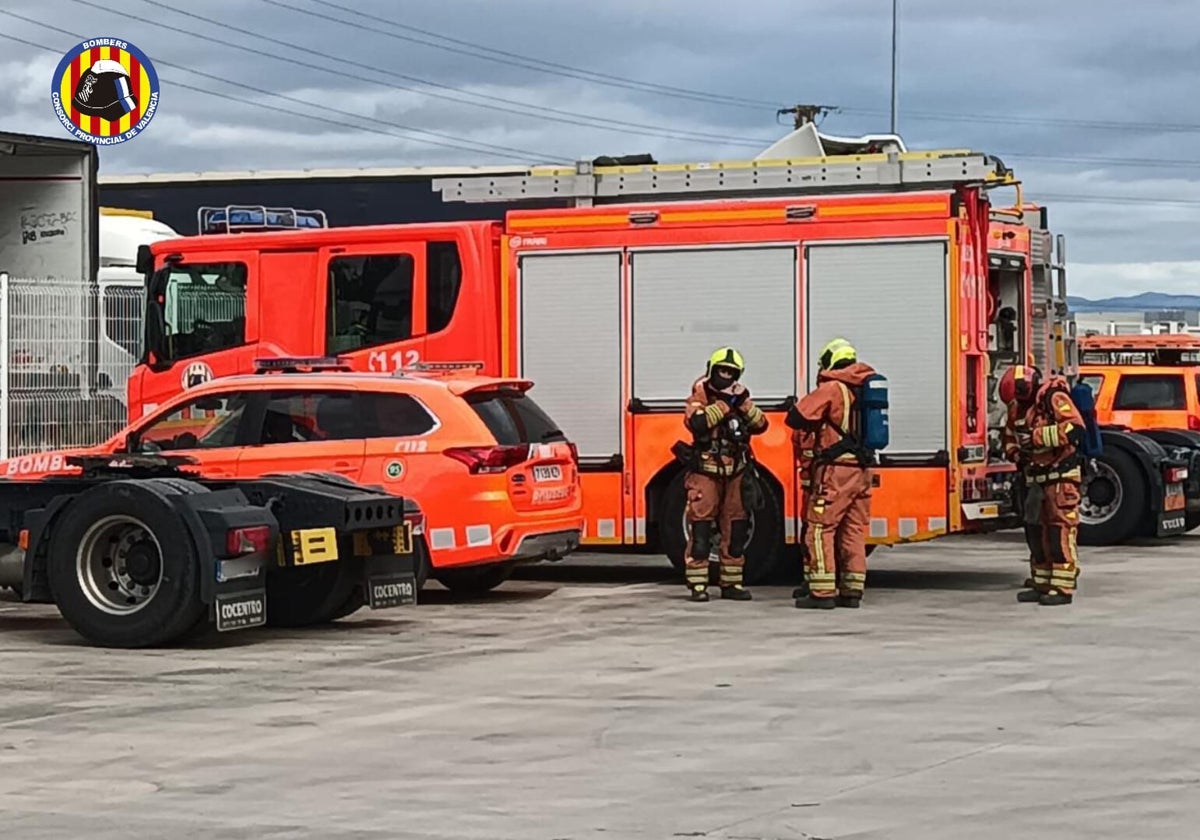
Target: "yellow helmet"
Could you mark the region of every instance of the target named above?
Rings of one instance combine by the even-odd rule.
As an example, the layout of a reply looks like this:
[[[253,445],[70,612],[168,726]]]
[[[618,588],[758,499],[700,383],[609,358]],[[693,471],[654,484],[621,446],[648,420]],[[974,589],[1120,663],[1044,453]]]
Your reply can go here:
[[[738,377],[744,372],[745,363],[741,354],[734,347],[722,347],[713,352],[710,356],[706,368],[706,373],[711,373],[713,368],[717,366],[726,367],[736,371]]]
[[[857,362],[857,354],[855,349],[846,339],[838,337],[832,340],[822,349],[819,358],[819,369],[828,370],[842,362]]]

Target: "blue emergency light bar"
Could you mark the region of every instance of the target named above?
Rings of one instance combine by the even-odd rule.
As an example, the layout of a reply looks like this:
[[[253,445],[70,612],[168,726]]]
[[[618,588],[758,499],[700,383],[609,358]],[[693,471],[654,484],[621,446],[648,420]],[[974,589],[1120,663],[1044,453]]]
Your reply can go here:
[[[328,222],[324,211],[281,207],[229,205],[222,207],[201,207],[198,211],[198,229],[200,234],[208,234],[282,230],[307,230],[328,228]]]
[[[269,357],[254,360],[254,368],[256,373],[278,372],[310,372],[333,371],[352,371],[349,363],[341,357]]]

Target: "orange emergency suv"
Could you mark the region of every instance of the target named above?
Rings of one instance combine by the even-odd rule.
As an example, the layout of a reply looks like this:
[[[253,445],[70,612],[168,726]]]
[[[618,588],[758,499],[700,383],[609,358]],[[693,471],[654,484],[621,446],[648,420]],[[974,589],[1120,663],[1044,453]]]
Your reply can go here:
[[[100,451],[128,450],[140,454],[185,454],[197,458],[207,476],[255,477],[266,474],[324,471],[413,500],[421,508],[423,539],[431,557],[419,550],[418,589],[429,574],[452,591],[481,592],[503,583],[518,562],[561,558],[578,547],[582,531],[581,493],[574,446],[528,393],[533,384],[524,379],[482,376],[473,365],[435,365],[393,374],[355,372],[335,358],[276,358],[257,362],[259,374],[218,378],[197,385],[133,424],[130,430],[101,447]]]
[[[512,202],[504,220],[203,235],[156,243],[138,257],[148,281],[146,356],[129,381],[129,410],[146,411],[195,381],[249,371],[254,359],[268,355],[338,355],[359,371],[392,371],[426,360],[480,359],[485,373],[535,381],[538,399],[578,448],[584,503],[584,545],[663,551],[681,565],[684,545],[684,478],[671,446],[684,435],[683,400],[714,347],[736,345],[747,361],[746,384],[772,425],[755,443],[767,503],[754,513],[746,577],[756,583],[795,572],[785,549],[799,534],[799,492],[783,416],[790,399],[814,386],[818,349],[835,336],[845,336],[889,379],[891,441],[877,470],[869,542],[884,545],[1017,525],[1013,467],[994,455],[997,406],[993,387],[1004,365],[1027,359],[1073,376],[1074,337],[1044,212],[1018,213],[1009,222],[1020,233],[1023,251],[1004,251],[1007,233],[994,234],[989,189],[1018,182],[996,157],[967,150],[908,152],[897,138],[837,156],[698,164],[534,168],[518,174],[434,181],[446,201]],[[563,205],[549,209],[514,209],[528,200]],[[1153,511],[1162,510],[1161,494],[1146,497]],[[994,255],[1016,267],[994,271]]]

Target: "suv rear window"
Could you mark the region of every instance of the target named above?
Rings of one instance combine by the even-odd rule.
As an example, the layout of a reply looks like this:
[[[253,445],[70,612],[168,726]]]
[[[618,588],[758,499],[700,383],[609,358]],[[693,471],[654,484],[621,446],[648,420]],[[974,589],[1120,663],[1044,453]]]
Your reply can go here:
[[[543,443],[553,441],[565,441],[566,437],[554,422],[532,398],[516,390],[501,390],[468,394],[466,400],[496,438],[498,445],[516,445],[526,443]]]
[[[1186,406],[1184,379],[1182,375],[1165,374],[1130,374],[1122,376],[1118,386],[1113,406],[1114,410],[1184,410]]]

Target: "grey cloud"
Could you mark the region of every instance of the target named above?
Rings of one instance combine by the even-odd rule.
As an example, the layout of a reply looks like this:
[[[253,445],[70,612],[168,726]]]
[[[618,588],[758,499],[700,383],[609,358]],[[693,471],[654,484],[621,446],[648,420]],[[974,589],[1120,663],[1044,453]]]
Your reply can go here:
[[[292,49],[200,22],[139,0],[119,0],[107,13],[68,0],[8,1],[7,9],[90,36],[110,34],[131,39],[156,59],[364,116],[353,120],[162,66],[163,108],[142,138],[101,152],[105,172],[501,162],[487,155],[414,142],[380,120],[562,158],[647,151],[664,160],[740,158],[757,150],[725,140],[667,139],[613,126],[606,130],[518,116],[401,89],[421,86],[386,75],[389,70],[477,93],[614,119],[730,138],[775,138],[785,131],[768,103],[751,109],[631,91],[463,56],[391,37],[388,28],[312,0],[284,1],[365,25],[370,32],[320,20],[255,0],[162,1],[300,47]],[[1052,219],[1072,239],[1072,260],[1089,264],[1086,282],[1100,284],[1134,276],[1124,268],[1105,279],[1102,264],[1200,259],[1200,167],[1119,166],[1086,158],[1188,159],[1198,132],[1165,132],[1162,123],[1200,125],[1200,105],[1192,93],[1200,83],[1200,26],[1191,3],[1161,0],[1136,7],[1116,0],[1013,1],[1002,4],[966,4],[949,0],[901,0],[900,126],[908,143],[916,148],[969,146],[1002,154],[1035,195],[1173,197],[1197,203],[1186,205],[1052,203]],[[782,104],[816,101],[845,107],[822,125],[837,135],[887,130],[891,0],[761,0],[732,14],[727,0],[611,0],[602,4],[557,0],[405,0],[336,0],[369,13],[535,58],[658,83]],[[52,134],[62,131],[48,108],[48,76],[57,58],[6,42],[2,66],[21,84],[0,87],[3,127]],[[72,39],[2,17],[0,29],[65,51]],[[1139,131],[1075,127],[1058,120],[1142,121]],[[215,44],[130,19],[130,14],[219,39]],[[368,84],[302,66],[300,60],[376,80]],[[948,119],[947,114],[1016,116],[1012,123]],[[259,103],[247,105],[183,89],[181,83]],[[226,41],[279,55],[284,61],[248,55]],[[263,105],[317,115],[319,119],[300,119],[264,109]],[[353,59],[377,71],[326,60],[313,52]],[[352,125],[371,126],[382,134],[357,131]]]

